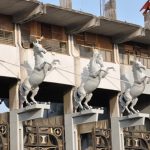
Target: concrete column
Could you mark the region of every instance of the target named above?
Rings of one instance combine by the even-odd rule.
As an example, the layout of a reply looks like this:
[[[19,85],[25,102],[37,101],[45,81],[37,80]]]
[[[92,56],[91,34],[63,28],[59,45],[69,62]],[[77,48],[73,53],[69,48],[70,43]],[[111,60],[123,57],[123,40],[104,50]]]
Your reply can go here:
[[[150,29],[150,12],[146,12],[148,13],[144,14],[144,25],[146,29]]]
[[[67,92],[64,96],[64,114],[74,113],[73,112],[73,102],[72,97],[73,93],[73,89],[71,89],[71,90]]]
[[[118,94],[115,95],[115,96],[111,98],[109,105],[110,105],[110,116],[113,117],[120,117],[120,112],[118,98]]]
[[[111,134],[112,146],[112,150],[125,150],[124,147],[124,139],[123,132],[123,128],[120,127],[120,123],[118,118],[116,117],[112,117],[111,120]]]
[[[116,0],[109,0],[105,5],[105,6],[104,10],[105,8],[104,12],[104,16],[110,19],[112,19],[116,20]]]
[[[17,81],[16,83],[10,86],[9,93],[9,106],[10,110],[17,109],[19,108],[19,82]]]
[[[81,80],[80,73],[81,75],[80,68],[80,57],[74,57],[74,66],[75,72],[74,70],[75,74],[75,86],[78,87],[80,86]]]
[[[65,8],[72,9],[72,0],[60,0],[60,6]]]

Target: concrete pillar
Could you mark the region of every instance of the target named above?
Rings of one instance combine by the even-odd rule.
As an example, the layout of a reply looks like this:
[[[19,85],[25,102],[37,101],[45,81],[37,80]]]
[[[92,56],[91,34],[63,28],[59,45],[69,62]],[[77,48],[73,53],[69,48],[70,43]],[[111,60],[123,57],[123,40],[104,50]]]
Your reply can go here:
[[[146,29],[150,29],[150,12],[146,12],[148,13],[144,14],[144,25]]]
[[[120,112],[118,98],[118,94],[115,95],[115,96],[111,98],[109,105],[110,105],[110,117],[120,117]]]
[[[112,117],[111,120],[111,134],[112,146],[112,150],[125,150],[124,145],[124,141],[123,128],[120,127],[120,123],[118,117]]]
[[[75,86],[78,87],[80,86],[81,80],[80,73],[81,75],[80,68],[80,57],[74,57],[74,68],[75,72],[74,70],[75,74]]]
[[[116,20],[116,0],[110,0],[105,4],[104,8],[105,6],[104,11],[104,16],[110,19],[112,19]]]
[[[71,90],[67,92],[64,96],[64,114],[74,113],[73,112],[73,102],[72,97],[73,93],[73,89],[71,89]]]
[[[9,106],[10,110],[17,109],[19,108],[19,82],[17,81],[16,83],[10,86],[9,93]]]
[[[65,8],[72,9],[72,0],[60,0],[60,6]]]

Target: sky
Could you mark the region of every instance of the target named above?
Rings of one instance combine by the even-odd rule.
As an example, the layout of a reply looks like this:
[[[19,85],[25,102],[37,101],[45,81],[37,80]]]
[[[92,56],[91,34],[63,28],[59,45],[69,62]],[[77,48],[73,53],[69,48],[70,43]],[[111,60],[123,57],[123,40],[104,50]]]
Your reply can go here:
[[[144,26],[144,19],[143,15],[140,11],[141,7],[145,4],[147,0],[116,0],[117,6],[117,20],[125,21],[130,23],[137,24],[143,26]],[[103,0],[72,0],[73,4],[73,9],[81,11],[88,12],[97,16],[100,16],[100,1],[105,1]],[[57,5],[59,5],[59,0],[40,0],[41,2],[46,3]],[[104,0],[107,1],[109,0]]]

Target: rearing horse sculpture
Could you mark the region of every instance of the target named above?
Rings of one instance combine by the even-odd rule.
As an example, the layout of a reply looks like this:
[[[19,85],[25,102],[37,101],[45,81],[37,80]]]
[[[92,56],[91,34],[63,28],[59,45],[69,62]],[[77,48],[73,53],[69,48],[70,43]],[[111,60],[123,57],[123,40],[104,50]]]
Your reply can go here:
[[[52,60],[52,62],[48,63],[45,59],[44,55],[46,54],[47,50],[43,48],[41,44],[40,45],[38,41],[34,42],[33,43],[33,47],[35,62],[34,70],[31,72],[30,76],[26,78],[22,84],[21,83],[20,90],[21,96],[22,96],[24,101],[26,104],[27,105],[35,104],[37,103],[34,97],[36,96],[39,90],[39,84],[41,84],[45,78],[48,71],[52,70],[57,62],[59,62],[59,60]],[[30,104],[28,100],[27,101],[27,96],[31,90],[32,94],[30,98],[31,100]]]
[[[133,62],[132,69],[133,73],[134,81],[133,85],[129,88],[122,94],[120,95],[119,100],[122,110],[121,109],[122,113],[126,110],[129,114],[138,113],[139,111],[134,109],[134,107],[137,103],[138,99],[138,95],[139,97],[143,92],[145,88],[146,84],[149,84],[149,77],[145,75],[146,66],[145,66],[139,61],[137,60]]]
[[[80,110],[89,109],[93,108],[91,107],[93,106],[89,106],[88,103],[91,99],[93,94],[92,93],[99,85],[102,78],[106,78],[104,77],[108,74],[108,70],[113,69],[114,71],[114,67],[109,67],[105,68],[104,65],[102,55],[94,51],[93,56],[90,60],[88,68],[89,72],[89,74],[88,79],[77,88],[75,89],[73,97],[74,101],[74,106],[76,111],[79,107]],[[82,102],[84,99],[85,98],[84,104],[82,106]]]

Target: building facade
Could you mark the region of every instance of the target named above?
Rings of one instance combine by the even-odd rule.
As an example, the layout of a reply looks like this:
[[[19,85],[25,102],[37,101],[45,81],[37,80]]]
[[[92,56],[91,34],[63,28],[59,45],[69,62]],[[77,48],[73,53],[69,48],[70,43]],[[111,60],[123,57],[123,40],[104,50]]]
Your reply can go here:
[[[5,99],[10,110],[9,112],[0,114],[0,146],[2,150],[78,150],[117,150],[129,149],[144,150],[150,150],[150,119],[148,115],[150,114],[150,86],[148,83],[143,93],[144,94],[140,95],[136,108],[142,113],[147,115],[122,118],[128,121],[126,126],[117,126],[115,121],[122,122],[116,119],[123,117],[120,112],[118,98],[118,94],[124,91],[134,83],[131,62],[137,57],[146,67],[146,72],[149,77],[150,71],[150,30],[137,25],[117,20],[113,20],[103,17],[98,17],[93,15],[48,4],[45,5],[37,1],[13,0],[0,1],[0,92],[0,98]],[[48,73],[44,81],[40,86],[40,90],[36,96],[36,100],[41,103],[46,102],[50,102],[50,109],[44,112],[45,118],[36,119],[30,118],[22,121],[13,120],[13,113],[20,110],[20,103],[19,86],[27,76],[29,76],[34,67],[34,59],[32,42],[42,37],[41,45],[48,51],[47,57],[52,56],[60,60],[60,64],[52,71]],[[101,108],[105,112],[99,115],[95,112],[85,114],[79,113],[76,114],[73,109],[73,104],[72,95],[74,87],[78,87],[87,77],[87,66],[93,54],[94,48],[102,54],[106,66],[113,66],[116,71],[110,71],[107,77],[102,80],[98,88],[93,92],[93,96],[90,102],[94,109]],[[15,134],[12,128],[18,123],[22,122],[22,126],[16,129],[17,142],[14,144]],[[94,115],[98,115],[97,120],[92,119]],[[16,114],[23,114],[24,111]],[[14,141],[12,138],[14,135]]]

